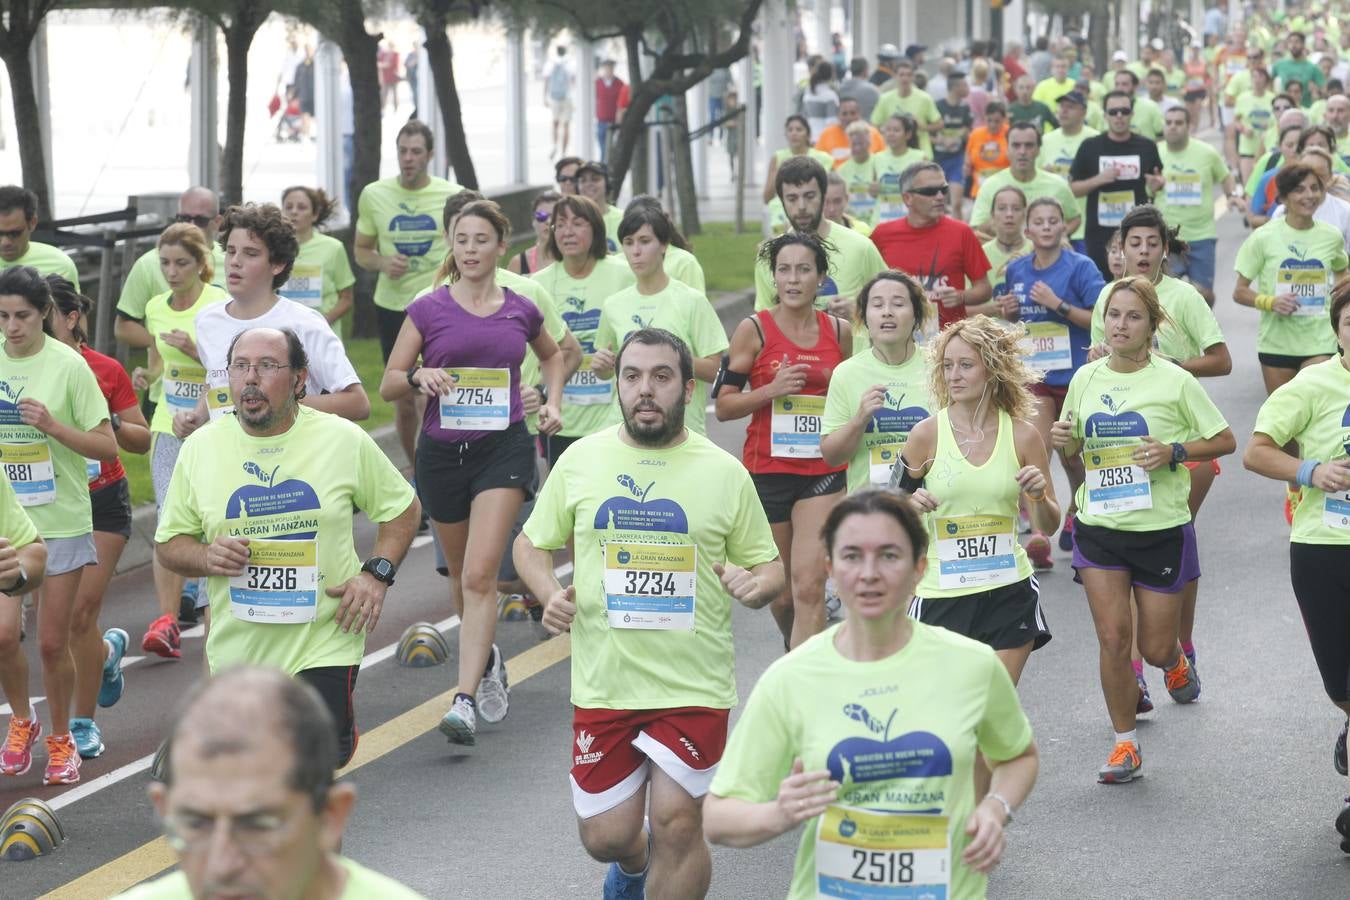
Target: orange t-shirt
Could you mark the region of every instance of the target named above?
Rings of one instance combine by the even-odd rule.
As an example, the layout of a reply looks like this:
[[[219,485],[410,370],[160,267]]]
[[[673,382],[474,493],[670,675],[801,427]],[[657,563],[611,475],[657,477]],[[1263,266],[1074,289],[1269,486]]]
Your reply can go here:
[[[826,127],[822,132],[815,146],[818,149],[831,154],[834,160],[833,168],[838,168],[851,157],[850,143],[844,129],[837,122]],[[880,153],[886,149],[886,144],[879,130],[874,126],[870,126],[872,139],[870,153],[875,154]]]
[[[985,176],[1009,167],[1007,155],[1007,125],[998,133],[992,133],[986,125],[974,128],[967,143],[967,157],[972,173],[972,183],[967,194],[972,197],[977,195],[979,181]]]

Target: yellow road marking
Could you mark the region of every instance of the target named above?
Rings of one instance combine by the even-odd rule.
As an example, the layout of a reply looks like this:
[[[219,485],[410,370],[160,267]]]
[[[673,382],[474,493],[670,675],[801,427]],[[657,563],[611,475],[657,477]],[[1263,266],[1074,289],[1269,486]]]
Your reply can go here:
[[[62,900],[100,900],[125,890],[176,865],[177,857],[161,836],[99,867],[43,896],[40,900],[55,898]],[[436,728],[457,690],[457,686],[407,711],[362,735],[355,756],[338,776],[349,774]],[[519,684],[570,656],[570,636],[564,635],[539,644],[507,661],[511,683]]]

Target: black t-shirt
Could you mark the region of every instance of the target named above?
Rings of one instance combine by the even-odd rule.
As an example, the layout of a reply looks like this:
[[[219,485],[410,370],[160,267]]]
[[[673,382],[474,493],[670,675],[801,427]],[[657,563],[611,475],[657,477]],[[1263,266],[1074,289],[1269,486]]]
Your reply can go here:
[[[1086,139],[1080,145],[1070,170],[1070,181],[1081,181],[1096,177],[1105,164],[1114,164],[1122,170],[1122,177],[1115,182],[1088,193],[1085,214],[1086,236],[1101,239],[1114,231],[1130,208],[1149,202],[1144,176],[1162,168],[1156,143],[1132,132],[1126,141],[1113,141],[1106,132]]]
[[[973,114],[969,105],[965,103],[951,104],[945,97],[936,100],[936,106],[942,118],[943,127],[941,131],[933,140],[934,159],[943,160],[964,155],[966,144],[966,140],[973,125]],[[951,150],[942,150],[942,144],[951,143]]]

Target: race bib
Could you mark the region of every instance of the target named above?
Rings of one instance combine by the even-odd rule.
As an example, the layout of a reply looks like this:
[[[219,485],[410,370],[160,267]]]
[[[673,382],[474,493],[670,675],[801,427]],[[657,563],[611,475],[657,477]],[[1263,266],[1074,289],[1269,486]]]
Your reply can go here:
[[[49,443],[44,439],[26,443],[0,443],[0,461],[21,505],[28,507],[50,504],[56,500],[56,487],[54,477],[54,469]]]
[[[290,278],[278,293],[296,302],[316,310],[321,307],[323,294],[323,271],[321,265],[296,263],[293,268]]]
[[[903,200],[899,185],[899,175],[891,174],[881,175],[878,195],[876,199],[877,205],[877,217],[880,223],[902,218],[908,213]]]
[[[1298,297],[1299,305],[1292,315],[1302,317],[1322,317],[1326,315],[1326,309],[1329,280],[1327,270],[1319,265],[1315,268],[1305,268],[1289,266],[1282,266],[1278,269],[1276,294],[1291,293]]]
[[[791,395],[774,399],[772,406],[771,427],[771,456],[783,458],[812,459],[821,457],[820,447],[821,423],[825,405],[825,397],[808,395]]]
[[[611,401],[613,386],[612,381],[602,379],[589,368],[594,354],[584,354],[579,368],[573,374],[564,386],[564,402],[579,406],[608,405]]]
[[[1165,191],[1166,201],[1169,205],[1181,207],[1199,207],[1202,203],[1202,176],[1198,173],[1169,172],[1165,185]]]
[[[510,417],[510,373],[508,369],[474,368],[453,368],[445,370],[453,382],[448,392],[440,396],[440,427],[449,430],[485,431],[499,431],[508,428]]]
[[[874,445],[868,448],[869,462],[869,482],[872,487],[883,488],[890,486],[893,470],[902,453],[906,440],[901,440]]]
[[[206,389],[206,369],[200,366],[170,365],[165,369],[162,380],[165,400],[173,411],[190,411],[196,407],[198,400]]]
[[[1105,515],[1136,510],[1146,510],[1152,507],[1150,475],[1133,460],[1132,453],[1140,446],[1139,442],[1121,445],[1104,447],[1084,452],[1083,456],[1086,472],[1087,511],[1091,514]]]
[[[861,900],[944,900],[949,896],[951,871],[947,816],[928,814],[899,814],[832,804],[821,816],[818,823],[815,853],[818,898],[857,898]]]
[[[1015,535],[1013,518],[1001,516],[973,515],[937,518],[935,524],[936,546],[939,563],[939,586],[943,589],[983,587],[1014,583],[1019,580],[1014,552]]]
[[[234,406],[231,393],[227,385],[220,387],[211,387],[206,389],[207,402],[209,417],[213,421],[234,411]]]
[[[871,195],[869,185],[863,183],[850,186],[848,197],[848,208],[850,213],[858,218],[869,219],[877,205],[877,199]]]
[[[92,483],[98,480],[101,475],[102,463],[98,460],[85,458],[87,482]]]
[[[1134,193],[1131,189],[1123,191],[1102,191],[1098,198],[1098,224],[1103,227],[1118,227],[1126,215],[1134,205]]]
[[[1020,343],[1024,361],[1029,367],[1043,374],[1072,368],[1072,354],[1068,324],[1048,321],[1026,323],[1028,334]]]
[[[249,560],[243,575],[229,578],[230,613],[237,619],[264,624],[291,624],[311,622],[316,618],[318,595],[317,541],[312,539],[302,540],[274,540],[252,539],[249,543]]]
[[[1336,529],[1350,530],[1350,491],[1344,492],[1326,493],[1324,497],[1323,524]]]
[[[697,576],[696,561],[697,550],[694,545],[672,544],[628,543],[615,541],[605,544],[604,592],[608,621],[611,628],[693,631],[694,627]]]

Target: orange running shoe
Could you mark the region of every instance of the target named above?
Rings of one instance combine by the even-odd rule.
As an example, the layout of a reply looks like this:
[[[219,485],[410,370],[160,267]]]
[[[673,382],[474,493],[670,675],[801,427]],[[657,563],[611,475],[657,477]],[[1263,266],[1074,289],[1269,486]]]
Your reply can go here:
[[[1139,774],[1143,765],[1138,746],[1130,741],[1117,742],[1107,762],[1099,771],[1098,783],[1109,784],[1127,783]]]
[[[68,733],[64,735],[50,735],[45,740],[49,761],[44,774],[43,785],[74,784],[80,782],[80,757],[72,735]]]
[[[31,766],[32,758],[32,750],[42,730],[40,723],[36,718],[25,720],[12,716],[9,722],[4,748],[0,752],[0,773],[16,776],[25,774]]]
[[[1165,675],[1167,690],[1175,702],[1185,704],[1194,702],[1199,697],[1201,690],[1201,683],[1195,668],[1189,661],[1183,652],[1175,667],[1167,671]]]
[[[172,615],[163,615],[152,622],[143,638],[142,645],[143,651],[167,658],[176,659],[181,657],[179,626]]]

